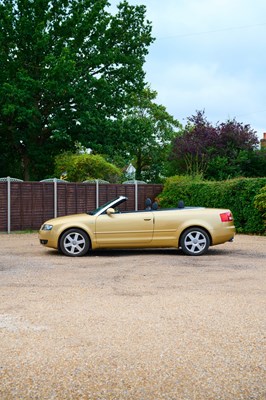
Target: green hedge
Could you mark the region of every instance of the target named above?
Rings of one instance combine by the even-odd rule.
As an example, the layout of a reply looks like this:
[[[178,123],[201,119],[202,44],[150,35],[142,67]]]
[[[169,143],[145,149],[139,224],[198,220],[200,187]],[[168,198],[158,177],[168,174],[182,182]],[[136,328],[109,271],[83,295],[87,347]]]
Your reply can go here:
[[[186,206],[199,206],[217,208],[228,208],[233,212],[236,228],[238,233],[261,234],[266,233],[263,209],[258,207],[255,197],[259,195],[262,189],[266,184],[266,178],[241,178],[224,181],[203,181],[199,178],[193,179],[187,176],[179,176],[167,179],[163,190],[158,199],[161,207],[176,207],[179,200],[183,200]]]
[[[256,208],[262,212],[263,216],[265,219],[266,221],[266,187],[265,185],[255,197],[255,199],[254,203]]]

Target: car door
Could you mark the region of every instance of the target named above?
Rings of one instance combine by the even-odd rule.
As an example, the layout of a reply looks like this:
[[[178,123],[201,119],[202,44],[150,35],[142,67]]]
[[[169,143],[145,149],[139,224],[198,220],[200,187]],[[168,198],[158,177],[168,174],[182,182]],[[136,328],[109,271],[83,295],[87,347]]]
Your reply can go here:
[[[106,214],[100,215],[96,218],[95,229],[97,245],[101,247],[107,246],[110,247],[140,247],[151,242],[153,237],[153,213],[150,211],[140,211],[138,212],[133,212],[117,213],[109,215]]]

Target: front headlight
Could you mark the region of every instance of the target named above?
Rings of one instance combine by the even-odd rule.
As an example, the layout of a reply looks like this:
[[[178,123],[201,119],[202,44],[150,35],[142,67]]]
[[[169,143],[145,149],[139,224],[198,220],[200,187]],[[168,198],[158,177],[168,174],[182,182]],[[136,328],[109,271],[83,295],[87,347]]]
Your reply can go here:
[[[44,224],[41,229],[41,230],[45,230],[48,231],[52,230],[53,226],[53,225],[48,224]]]

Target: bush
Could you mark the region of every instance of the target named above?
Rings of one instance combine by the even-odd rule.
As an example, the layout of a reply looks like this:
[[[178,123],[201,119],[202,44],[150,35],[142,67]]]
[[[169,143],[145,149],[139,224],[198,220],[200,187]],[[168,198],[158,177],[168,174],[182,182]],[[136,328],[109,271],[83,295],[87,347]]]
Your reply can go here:
[[[118,178],[121,174],[121,171],[114,165],[107,162],[103,157],[99,155],[83,154],[78,154],[64,153],[56,157],[55,162],[55,175],[58,176],[65,174],[65,179],[69,181],[76,182],[80,182],[93,179],[100,179],[105,180],[111,182],[117,182]]]
[[[266,184],[266,178],[240,178],[224,181],[203,181],[198,178],[194,179],[189,177],[171,177],[166,182],[163,191],[159,197],[160,207],[176,207],[179,200],[183,200],[186,206],[199,206],[217,208],[229,208],[233,213],[237,232],[242,233],[265,234],[265,224],[263,219],[263,215],[266,211],[265,202],[266,194],[266,190],[261,190]]]
[[[254,200],[254,204],[257,209],[263,213],[264,214],[262,214],[266,221],[266,186],[264,186],[260,191],[258,195],[256,195]]]

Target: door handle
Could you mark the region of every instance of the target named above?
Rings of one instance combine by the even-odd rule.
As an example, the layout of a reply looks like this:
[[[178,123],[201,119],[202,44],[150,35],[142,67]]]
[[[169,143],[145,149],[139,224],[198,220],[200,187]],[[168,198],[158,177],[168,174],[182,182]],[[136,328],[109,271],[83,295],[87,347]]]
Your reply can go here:
[[[151,218],[144,218],[144,221],[151,221]]]

